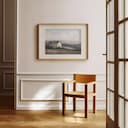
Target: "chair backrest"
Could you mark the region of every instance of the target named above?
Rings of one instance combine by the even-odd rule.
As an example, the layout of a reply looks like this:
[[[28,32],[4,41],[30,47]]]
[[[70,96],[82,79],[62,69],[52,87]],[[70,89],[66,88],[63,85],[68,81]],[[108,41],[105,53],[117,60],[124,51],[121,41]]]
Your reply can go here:
[[[96,75],[92,74],[74,74],[74,80],[79,83],[87,83],[96,81]]]

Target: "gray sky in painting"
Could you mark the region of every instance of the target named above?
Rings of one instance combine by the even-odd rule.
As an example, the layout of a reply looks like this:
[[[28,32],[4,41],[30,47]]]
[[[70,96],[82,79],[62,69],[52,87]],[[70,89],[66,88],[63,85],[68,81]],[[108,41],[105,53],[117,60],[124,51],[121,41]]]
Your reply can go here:
[[[44,39],[49,40],[58,40],[73,41],[80,41],[81,39],[81,31],[78,29],[46,29],[45,33],[46,31],[45,36],[46,38]]]

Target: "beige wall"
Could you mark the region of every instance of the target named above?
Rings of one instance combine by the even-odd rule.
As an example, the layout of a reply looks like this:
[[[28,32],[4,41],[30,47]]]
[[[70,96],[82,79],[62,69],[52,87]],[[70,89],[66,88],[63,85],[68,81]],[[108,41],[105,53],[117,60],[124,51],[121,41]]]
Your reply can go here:
[[[51,93],[54,94],[56,89],[58,95],[56,96],[61,99],[61,94],[59,94],[61,88],[61,82],[65,79],[71,79],[73,73],[93,73],[97,74],[99,83],[98,88],[105,91],[105,56],[102,56],[103,53],[105,53],[105,1],[101,0],[43,0],[18,0],[18,16],[17,21],[18,19],[17,44],[17,100],[16,98],[17,104],[17,108],[24,109],[29,109],[28,104],[32,104],[32,101],[28,102],[24,102],[19,98],[27,97],[27,100],[33,100],[34,95],[40,90],[47,92],[46,95],[49,94],[48,85],[51,87],[50,90]],[[36,59],[37,53],[37,24],[41,23],[87,23],[89,26],[88,54],[88,60],[84,61],[41,61]],[[105,101],[105,93],[100,93],[98,101],[99,100]],[[58,81],[58,87],[54,86],[54,82],[56,81],[59,76],[61,81]],[[34,90],[31,95],[27,95],[29,88]],[[20,82],[25,79],[30,82]],[[39,105],[44,103],[40,102],[39,101]],[[22,89],[22,93],[18,90]],[[40,97],[35,100],[40,100]],[[49,80],[44,83],[45,80]],[[55,100],[53,96],[52,100]],[[50,81],[53,80],[53,83]],[[58,100],[57,104],[60,101]],[[38,84],[36,83],[38,80]],[[28,92],[31,93],[31,91]],[[36,109],[36,104],[35,107]]]

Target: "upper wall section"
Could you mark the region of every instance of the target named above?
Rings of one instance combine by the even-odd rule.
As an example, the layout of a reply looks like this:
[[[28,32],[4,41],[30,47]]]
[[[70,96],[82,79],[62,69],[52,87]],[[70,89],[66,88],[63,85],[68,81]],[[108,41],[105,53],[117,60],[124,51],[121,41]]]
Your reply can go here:
[[[103,0],[18,0],[17,15],[18,15],[17,20],[18,27],[17,36],[18,37],[17,44],[17,74],[23,74],[31,73],[29,74],[46,73],[72,73],[76,72],[85,73],[83,72],[89,73],[93,73],[104,74],[105,72],[105,56],[102,56],[103,53],[105,53],[105,1]],[[88,40],[88,60],[84,61],[42,61],[37,59],[37,24],[41,24],[39,23],[87,23],[89,27]]]

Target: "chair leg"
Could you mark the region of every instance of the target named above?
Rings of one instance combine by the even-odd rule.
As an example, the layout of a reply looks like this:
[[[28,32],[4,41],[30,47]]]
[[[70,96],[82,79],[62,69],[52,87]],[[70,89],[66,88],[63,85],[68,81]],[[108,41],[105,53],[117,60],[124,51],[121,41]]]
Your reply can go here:
[[[93,113],[95,113],[96,109],[96,96],[93,96]],[[96,93],[96,84],[93,84],[93,93]]]
[[[73,110],[75,113],[76,109],[76,99],[77,98],[73,97]]]
[[[66,114],[65,113],[66,105],[66,98],[64,94],[65,90],[65,86],[63,82],[62,89],[62,115]]]
[[[88,100],[87,89],[87,85],[85,85],[85,118],[87,118],[88,110]]]
[[[97,112],[96,111],[96,96],[93,96],[93,113]]]
[[[66,103],[66,98],[63,94],[62,106],[62,114],[65,115]]]
[[[76,99],[77,98],[73,97],[73,110],[75,113],[76,109]],[[73,91],[76,91],[76,83],[74,83],[73,86]]]

